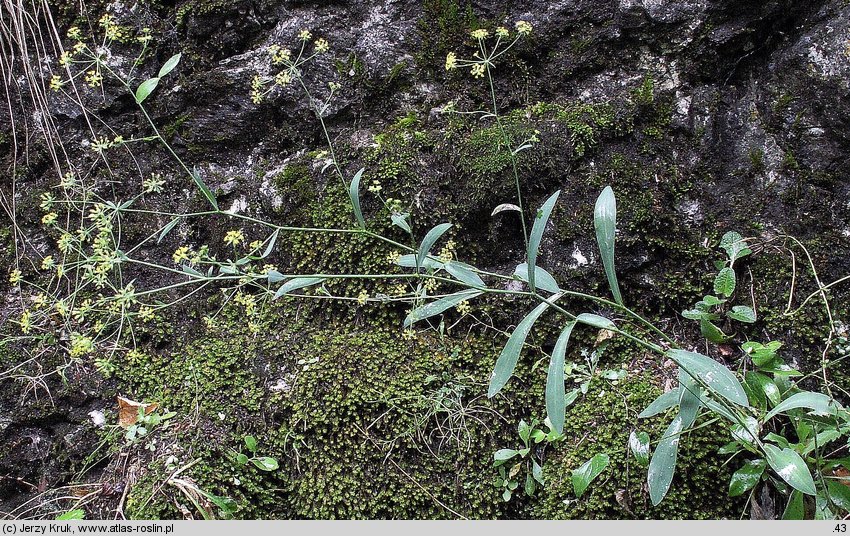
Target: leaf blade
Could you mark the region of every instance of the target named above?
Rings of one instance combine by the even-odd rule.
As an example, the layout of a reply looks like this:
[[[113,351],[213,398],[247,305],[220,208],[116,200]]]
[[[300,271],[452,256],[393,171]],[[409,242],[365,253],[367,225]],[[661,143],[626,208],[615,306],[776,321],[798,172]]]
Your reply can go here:
[[[542,237],[554,206],[560,194],[560,189],[548,198],[540,208],[534,221],[527,246],[528,278],[528,283],[532,292],[536,290],[535,283],[535,277],[536,273],[535,269],[538,251]]]
[[[616,199],[613,190],[610,186],[606,187],[597,199],[594,210],[594,224],[597,240],[605,271],[613,297],[618,304],[623,305],[623,301],[616,274],[614,263],[615,257],[616,223],[617,212]]]
[[[576,322],[571,322],[565,326],[555,344],[548,369],[545,396],[547,414],[554,430],[561,434],[564,426],[566,409],[565,390],[565,370],[564,370],[566,351],[572,330]]]

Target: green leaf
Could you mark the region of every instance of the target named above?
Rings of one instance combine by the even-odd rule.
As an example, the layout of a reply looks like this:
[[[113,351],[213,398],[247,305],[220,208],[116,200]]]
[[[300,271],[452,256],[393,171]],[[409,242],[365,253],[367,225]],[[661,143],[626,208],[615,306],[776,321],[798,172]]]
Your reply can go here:
[[[708,357],[697,353],[676,349],[668,350],[665,354],[691,376],[703,382],[714,393],[719,395],[736,404],[747,407],[748,403],[746,393],[737,378],[728,368]]]
[[[782,516],[782,520],[803,520],[805,515],[803,496],[799,491],[794,490],[791,495]]]
[[[629,438],[629,446],[632,453],[640,466],[645,467],[649,465],[650,445],[650,438],[647,432],[639,432],[631,431]]]
[[[845,483],[834,480],[827,480],[827,488],[830,500],[837,506],[846,512],[850,512],[850,487]]]
[[[250,435],[244,436],[244,441],[246,446],[250,452],[255,453],[257,450],[257,442],[256,438]]]
[[[682,419],[678,414],[668,426],[662,438],[657,445],[650,462],[647,477],[647,482],[650,496],[653,506],[658,505],[666,495],[672,482],[678,455],[678,445],[682,428]]]
[[[326,278],[312,277],[292,277],[278,289],[272,299],[275,300],[296,290],[315,285],[323,282]]]
[[[248,463],[249,459],[248,456],[242,453],[238,453],[236,456],[236,460],[240,465],[244,465]]]
[[[565,393],[565,355],[570,336],[576,322],[571,322],[565,326],[556,342],[552,354],[548,370],[545,394],[545,399],[548,416],[553,429],[559,433],[563,433],[566,406]]]
[[[679,387],[666,392],[657,397],[652,403],[637,416],[640,418],[646,418],[654,416],[666,411],[678,404],[681,396]]]
[[[779,404],[781,399],[781,394],[777,386],[770,377],[764,374],[750,371],[745,374],[745,386],[749,386],[755,396],[759,401],[764,400],[765,406],[768,401],[773,405]]]
[[[266,273],[266,278],[270,284],[276,283],[284,280],[285,276],[276,270],[271,270]]]
[[[538,288],[554,294],[561,292],[556,281],[552,275],[541,267],[537,266],[535,268],[535,275],[536,287]],[[514,276],[523,281],[528,282],[528,263],[520,263],[515,269]]]
[[[702,392],[701,386],[689,375],[680,368],[679,371],[680,396],[679,405],[680,408],[679,415],[682,421],[682,427],[686,429],[692,426],[702,405],[700,400]]]
[[[512,375],[527,336],[535,322],[549,306],[548,302],[543,302],[530,312],[519,324],[510,336],[495,365],[488,388],[488,397],[492,398],[504,387]],[[562,295],[556,295],[549,299],[553,303]]]
[[[157,241],[157,245],[177,226],[181,219],[181,217],[176,217],[163,227],[163,228],[159,235]]]
[[[157,86],[159,82],[159,77],[154,77],[156,78],[151,78],[139,85],[135,93],[135,98],[137,103],[140,104],[152,93]]]
[[[739,233],[732,231],[725,233],[721,240],[720,246],[725,250],[729,258],[731,266],[737,260],[752,253],[752,252],[747,246],[747,242]]]
[[[769,465],[784,481],[794,488],[808,495],[816,495],[816,490],[813,478],[805,461],[801,458],[799,454],[790,448],[781,449],[766,442],[763,446],[767,459]]]
[[[265,249],[259,259],[263,259],[269,256],[272,252],[280,233],[280,229],[276,229],[271,236]]]
[[[532,293],[536,290],[535,282],[536,274],[535,270],[538,251],[542,237],[554,206],[560,194],[560,190],[554,193],[547,199],[539,210],[533,224],[532,230],[529,237],[527,253],[528,271],[528,283]]]
[[[279,466],[278,462],[275,458],[269,457],[260,457],[251,459],[251,462],[258,468],[264,471],[272,471],[277,470]]]
[[[191,175],[193,179],[197,186],[204,196],[210,203],[217,212],[219,208],[215,195],[212,192],[203,181],[197,168],[194,168]]]
[[[81,509],[72,509],[56,517],[55,520],[83,520],[85,517],[85,511]]]
[[[410,214],[406,213],[398,214],[394,212],[391,216],[391,220],[393,224],[402,229],[408,233],[412,233],[412,230],[407,220]]]
[[[161,78],[168,74],[179,64],[182,54],[178,53],[169,58],[166,62],[161,68],[158,74],[158,77]]]
[[[615,324],[610,320],[604,317],[598,315],[587,313],[582,313],[576,318],[576,322],[584,324],[601,329],[605,329],[612,330],[616,329]]]
[[[739,496],[751,489],[758,483],[766,467],[766,463],[764,459],[759,459],[755,460],[751,460],[746,463],[731,476],[728,493],[730,497]]]
[[[736,278],[734,270],[730,267],[723,267],[718,273],[715,278],[714,285],[714,292],[721,295],[728,297],[733,293],[736,287]]]
[[[527,496],[532,497],[536,491],[537,486],[535,481],[530,473],[527,473],[524,488],[524,490]]]
[[[580,467],[572,472],[572,482],[575,495],[578,499],[583,495],[590,483],[602,473],[608,465],[610,461],[608,454],[601,453],[594,456]]]
[[[494,453],[494,461],[500,464],[506,461],[511,459],[519,454],[518,450],[510,449],[500,449]]]
[[[354,176],[349,186],[349,195],[352,206],[358,225],[361,229],[365,229],[365,221],[362,213],[359,195],[360,182],[365,168],[361,168]]]
[[[617,212],[615,195],[611,187],[607,186],[597,199],[594,212],[594,223],[596,236],[602,259],[604,268],[614,299],[619,304],[623,306],[623,302],[618,283],[614,265],[615,253],[616,218]]]
[[[692,320],[707,320],[709,321],[718,319],[718,315],[709,311],[700,309],[691,309],[682,312],[681,315],[685,318]]]
[[[412,254],[406,254],[399,257],[396,264],[402,267],[409,268],[416,268],[417,266],[416,255]],[[420,266],[429,270],[437,270],[443,268],[443,263],[435,259],[426,257]]]
[[[751,308],[747,306],[734,306],[731,311],[727,312],[727,316],[731,319],[746,323],[753,323],[757,320],[755,311]]]
[[[823,394],[808,391],[804,391],[791,396],[774,407],[764,418],[764,422],[766,422],[775,415],[795,409],[803,408],[810,409],[810,414],[822,416],[834,415],[841,407],[837,402],[828,396]]]
[[[723,344],[728,342],[732,339],[724,333],[715,325],[711,322],[703,319],[704,320],[700,320],[700,333],[709,341],[716,344]]]
[[[406,328],[415,323],[443,312],[457,305],[463,301],[472,299],[482,294],[482,291],[472,290],[464,290],[425,304],[411,311],[405,319],[403,325]]]
[[[443,223],[432,228],[423,239],[416,257],[416,265],[417,269],[423,265],[423,261],[429,253],[434,244],[453,224]]]
[[[532,476],[541,486],[544,485],[544,481],[543,468],[534,460],[532,460]]]
[[[470,265],[456,261],[450,261],[443,266],[446,271],[461,282],[473,287],[486,288],[486,285],[477,273],[474,272],[474,267]]]

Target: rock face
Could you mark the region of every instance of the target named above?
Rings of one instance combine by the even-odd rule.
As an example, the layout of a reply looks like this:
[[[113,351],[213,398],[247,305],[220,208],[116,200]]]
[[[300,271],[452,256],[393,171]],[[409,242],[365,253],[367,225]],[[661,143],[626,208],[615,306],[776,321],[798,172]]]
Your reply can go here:
[[[147,104],[150,115],[178,153],[214,190],[222,207],[285,225],[349,225],[347,212],[340,217],[336,179],[324,170],[325,132],[297,87],[280,88],[259,104],[249,98],[254,75],[274,76],[267,49],[274,44],[298,49],[301,28],[330,41],[331,50],[305,69],[306,84],[317,99],[329,98],[328,83],[340,84],[321,116],[348,175],[365,166],[364,185],[380,179],[384,192],[410,207],[420,237],[430,225],[450,220],[458,225],[458,252],[481,267],[510,273],[524,256],[519,220],[510,212],[490,217],[495,205],[516,202],[514,181],[491,119],[445,113],[448,108],[463,112],[490,108],[489,87],[465,71],[444,69],[447,52],[469,57],[474,51],[468,31],[528,20],[535,30],[494,67],[496,102],[515,141],[534,135],[540,141],[518,158],[527,219],[555,189],[563,192],[542,245],[540,263],[569,288],[606,292],[590,218],[594,198],[605,184],[615,188],[621,208],[617,263],[627,300],[697,344],[699,332],[677,315],[710,289],[712,250],[722,232],[736,230],[758,242],[765,261],[751,261],[752,297],[765,311],[751,335],[785,340],[789,359],[804,365],[816,356],[822,320],[785,320],[781,313],[790,288],[789,234],[806,245],[824,283],[845,275],[850,267],[850,6],[844,0],[587,0],[531,1],[382,0],[373,2],[180,0],[176,1],[92,3],[82,19],[70,5],[55,8],[59,35],[76,23],[110,13],[129,29],[150,28],[155,38],[137,81],[153,75],[174,52],[184,53],[179,68],[165,79]],[[68,384],[51,375],[44,387],[61,393],[51,404],[32,399],[32,387],[1,383],[0,462],[0,510],[10,510],[36,494],[69,482],[97,442],[90,412],[109,411],[113,391],[141,398],[182,400],[161,385],[119,373],[106,383],[89,365],[77,364],[84,372]],[[107,82],[101,93],[80,89],[94,127],[71,101],[56,92],[46,94],[52,123],[68,150],[65,165],[116,179],[112,192],[127,199],[152,172],[163,173],[168,180],[161,211],[204,210],[194,185],[161,147],[142,143],[108,167],[84,145],[100,135],[149,136],[151,131],[124,88]],[[23,69],[10,78],[12,116],[0,117],[0,144],[18,164],[15,180],[16,226],[38,238],[18,243],[19,255],[48,253],[48,239],[39,229],[38,196],[57,182],[48,146],[37,134],[48,128],[44,108],[33,104]],[[225,449],[250,430],[281,430],[295,421],[282,410],[269,410],[270,401],[289,394],[300,365],[286,368],[270,348],[246,364],[262,387],[262,412],[231,423],[219,407],[202,417],[205,429]],[[373,270],[384,250],[369,256],[358,242],[293,240],[282,245],[274,261],[292,270]],[[570,516],[542,505],[480,506],[467,496],[471,484],[459,483],[456,489],[439,491],[469,506],[469,516]],[[181,241],[219,242],[228,222],[197,222],[181,225],[150,257],[168,260]],[[368,510],[332,501],[305,511],[293,500],[274,516],[405,516],[404,507]],[[152,355],[170,356],[202,329],[186,314],[167,331],[141,341]],[[326,309],[303,329],[317,331],[344,320],[361,327],[395,325],[404,311],[383,315]],[[600,511],[581,511],[588,516],[658,515],[633,503],[624,508],[616,487]],[[337,493],[305,479],[299,466],[282,478],[293,497]],[[131,42],[110,49],[110,65],[126,72],[139,50]],[[0,320],[12,327],[17,293],[3,278]],[[55,56],[31,47],[29,61],[47,77],[58,70]],[[489,454],[483,463],[458,455],[463,471],[482,470],[481,481],[490,484]],[[491,317],[503,327],[516,321],[525,308],[497,307]],[[481,449],[514,438],[512,428],[496,424]],[[288,428],[269,449],[295,461]],[[125,229],[129,237],[143,238],[157,222],[143,221]],[[387,219],[371,196],[363,202],[368,219]],[[510,422],[529,417],[526,409],[501,407]],[[0,178],[0,190],[11,196],[12,176]],[[212,306],[203,302],[186,308],[204,316]],[[140,274],[138,286],[159,283],[151,274]],[[156,515],[177,515],[173,501]],[[118,469],[100,464],[97,479]],[[813,281],[801,280],[799,292],[809,294]],[[202,474],[212,486],[234,486]],[[29,126],[30,140],[11,137]],[[706,508],[702,515],[718,515],[723,510]],[[332,436],[344,426],[327,423]],[[343,463],[332,453],[323,462]],[[136,482],[122,473],[119,484]],[[694,514],[670,509],[669,516]]]

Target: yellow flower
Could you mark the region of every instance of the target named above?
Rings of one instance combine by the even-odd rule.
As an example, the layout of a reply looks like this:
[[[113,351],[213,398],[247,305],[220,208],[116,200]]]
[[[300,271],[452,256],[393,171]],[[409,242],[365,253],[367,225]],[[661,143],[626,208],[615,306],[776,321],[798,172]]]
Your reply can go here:
[[[467,300],[465,300],[457,304],[456,309],[460,315],[464,315],[468,314],[470,312],[471,308]]]
[[[175,251],[172,257],[174,263],[179,264],[184,261],[190,260],[190,256],[192,252],[191,248],[187,246],[181,246]]]
[[[480,78],[484,77],[485,69],[484,64],[480,63],[471,66],[471,72],[472,76],[476,78]]]
[[[22,333],[27,334],[31,332],[32,326],[32,319],[30,311],[26,310],[22,314],[19,322]]]
[[[39,293],[31,297],[32,304],[36,309],[40,309],[46,305],[47,299],[46,295],[43,293]]]
[[[249,245],[249,249],[252,250],[256,250],[260,248],[263,244],[263,241],[257,240],[253,240]]]
[[[289,70],[285,70],[278,73],[275,77],[275,84],[276,84],[282,87],[286,86],[291,83],[292,79],[292,75]]]
[[[382,187],[379,180],[373,180],[372,184],[368,187],[368,190],[373,193],[377,194],[378,193],[382,190]]]
[[[496,35],[500,37],[505,38],[509,36],[509,30],[503,26],[499,26],[495,31]]]
[[[457,55],[453,52],[449,52],[446,57],[445,66],[445,70],[454,70],[457,66]]]
[[[54,75],[51,77],[50,84],[50,89],[54,91],[59,91],[57,90],[61,89],[64,84],[61,79],[58,75]]]
[[[242,230],[232,230],[227,232],[224,238],[224,243],[230,245],[234,247],[243,242],[244,242],[245,238]]]
[[[329,43],[325,39],[321,38],[315,41],[315,51],[320,54],[329,51]]]
[[[485,39],[489,36],[489,32],[485,29],[478,29],[471,32],[472,37],[476,39],[481,40]]]
[[[73,47],[74,54],[78,54],[84,50],[85,48],[86,50],[86,45],[82,42],[77,42]]]
[[[281,48],[276,45],[274,45],[269,48],[269,51],[272,57],[272,64],[278,65],[286,63],[290,61],[291,57],[291,50],[286,48]]]
[[[367,303],[369,296],[368,292],[366,290],[362,290],[359,294],[357,298],[357,300],[358,304],[363,305]]]
[[[412,329],[407,329],[403,331],[402,336],[404,340],[409,340],[407,341],[414,340],[416,337],[416,332]]]
[[[56,274],[58,278],[62,278],[64,275],[64,268],[62,264],[58,264],[57,266],[56,264]]]
[[[63,51],[59,59],[59,65],[63,67],[64,67],[68,66],[71,62],[72,60],[71,55],[68,51]]]
[[[58,214],[54,212],[51,212],[43,216],[42,220],[41,220],[44,225],[50,225],[54,224],[57,220],[58,218]]]
[[[401,257],[400,253],[396,251],[391,251],[387,256],[387,261],[388,263],[393,265],[397,264]]]
[[[42,261],[41,267],[45,270],[51,269],[55,266],[55,262],[52,256],[46,256]]]
[[[86,75],[85,80],[87,84],[91,87],[97,87],[101,83],[103,79],[102,75],[98,72],[94,70],[89,70]]]
[[[299,33],[298,37],[302,40],[305,41],[309,40],[313,37],[310,31],[306,29],[302,29]]]
[[[151,307],[147,306],[143,306],[139,309],[138,318],[143,322],[148,322],[154,319],[154,311]]]
[[[68,30],[67,35],[68,38],[73,40],[78,41],[82,38],[80,29],[76,26],[73,26]]]
[[[522,20],[515,22],[516,31],[521,35],[526,35],[530,34],[532,30],[532,26],[529,22]]]
[[[78,333],[71,333],[71,342],[70,357],[80,357],[92,353],[94,350],[94,343],[91,338],[82,335]]]
[[[15,269],[10,272],[8,280],[11,285],[17,285],[22,279],[22,273],[19,269]]]

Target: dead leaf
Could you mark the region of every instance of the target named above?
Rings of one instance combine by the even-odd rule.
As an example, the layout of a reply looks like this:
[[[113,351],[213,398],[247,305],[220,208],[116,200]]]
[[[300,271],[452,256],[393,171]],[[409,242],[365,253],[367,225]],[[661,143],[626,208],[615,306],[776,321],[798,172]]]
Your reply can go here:
[[[139,413],[139,408],[143,406],[145,415],[147,415],[154,411],[158,407],[157,403],[146,404],[138,402],[119,396],[117,398],[119,415],[118,420],[118,424],[123,428],[127,428],[133,425],[137,422]]]
[[[605,341],[614,337],[615,334],[612,330],[603,329],[598,332],[594,346],[597,347]]]

